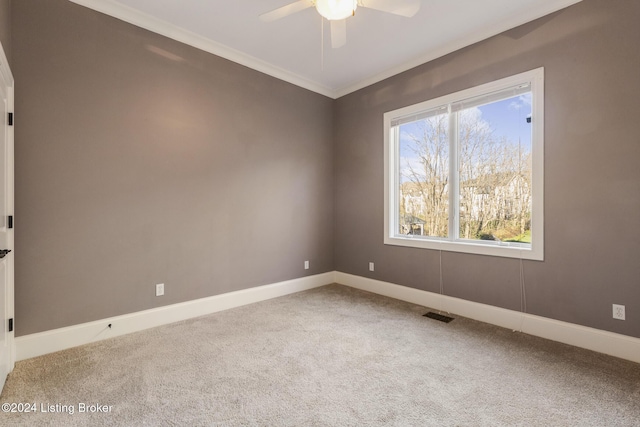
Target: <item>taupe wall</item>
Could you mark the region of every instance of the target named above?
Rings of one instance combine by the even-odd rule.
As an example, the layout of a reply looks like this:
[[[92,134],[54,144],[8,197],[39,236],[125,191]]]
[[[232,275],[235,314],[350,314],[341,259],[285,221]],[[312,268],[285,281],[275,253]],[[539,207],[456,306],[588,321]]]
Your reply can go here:
[[[2,46],[10,65],[12,64],[12,60],[11,55],[12,51],[11,36],[11,0],[0,0],[0,42]]]
[[[339,99],[334,110],[335,136],[335,257],[337,270],[439,293],[439,254],[435,251],[383,246],[383,113],[391,110],[538,67],[545,67],[545,262],[523,261],[528,312],[538,315],[625,334],[640,337],[640,228],[637,221],[640,208],[640,132],[639,127],[640,71],[640,2],[621,0],[585,0],[577,5],[454,53]],[[442,252],[443,287],[447,295],[516,310],[520,310],[519,260]],[[612,302],[626,305],[627,321],[612,320]],[[368,271],[368,261],[376,262],[374,274]]]
[[[640,337],[640,229],[636,223],[640,208],[640,139],[637,124],[640,58],[638,47],[640,3],[623,0],[588,0],[334,101],[62,0],[21,0],[12,4],[12,67],[16,80],[16,313],[18,335],[22,335],[334,269],[436,292],[439,288],[439,252],[382,245],[383,207],[382,114],[387,111],[544,65],[546,72],[545,218],[545,262],[523,262],[529,313]],[[511,309],[520,310],[519,260],[442,252],[443,285],[446,294]],[[611,319],[611,303],[626,304],[627,321]],[[166,283],[166,297],[153,297],[154,283]],[[311,259],[311,271],[302,270],[303,260]],[[369,260],[377,263],[374,274],[367,271]]]
[[[63,0],[21,0],[13,3],[13,69],[16,79],[16,277],[15,296],[18,336],[169,304],[333,270],[333,232],[332,100]],[[165,297],[154,297],[155,283],[165,283]],[[311,270],[303,270],[304,260],[311,260]]]

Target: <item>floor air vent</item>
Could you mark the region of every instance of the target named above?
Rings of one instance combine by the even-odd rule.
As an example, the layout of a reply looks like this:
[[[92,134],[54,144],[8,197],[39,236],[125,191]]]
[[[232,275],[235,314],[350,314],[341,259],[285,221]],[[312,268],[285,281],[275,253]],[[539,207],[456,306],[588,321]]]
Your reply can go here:
[[[454,318],[446,316],[437,313],[431,312],[429,312],[423,315],[423,316],[447,323],[451,322]]]

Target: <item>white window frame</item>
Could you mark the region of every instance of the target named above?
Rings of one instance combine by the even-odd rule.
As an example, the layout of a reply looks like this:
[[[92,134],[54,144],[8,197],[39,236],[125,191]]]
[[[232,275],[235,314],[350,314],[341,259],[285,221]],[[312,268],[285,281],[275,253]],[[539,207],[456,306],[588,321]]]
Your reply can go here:
[[[536,260],[542,261],[544,257],[544,104],[544,68],[538,68],[533,70],[474,87],[451,94],[388,112],[384,114],[384,244],[413,247],[494,256]],[[444,238],[421,236],[402,235],[398,233],[398,196],[399,166],[398,136],[391,124],[394,120],[445,105],[449,105],[467,99],[510,88],[522,84],[530,84],[532,96],[532,195],[531,222],[531,245],[481,240],[472,241],[448,237]],[[450,200],[457,194],[458,180],[457,176],[450,192]],[[456,150],[450,147],[450,156],[455,156]],[[450,219],[456,213],[449,211]]]

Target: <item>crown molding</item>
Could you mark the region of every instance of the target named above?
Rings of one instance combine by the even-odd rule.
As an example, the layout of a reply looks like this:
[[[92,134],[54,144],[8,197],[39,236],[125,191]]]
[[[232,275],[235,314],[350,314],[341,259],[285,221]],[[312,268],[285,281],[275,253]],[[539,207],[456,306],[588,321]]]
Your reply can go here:
[[[486,28],[430,51],[423,55],[374,75],[364,79],[352,85],[337,89],[333,91],[334,95],[336,99],[416,67],[497,35],[509,30],[565,8],[584,0],[558,0],[550,4],[545,4],[531,10],[526,14],[517,16],[509,20],[503,21],[498,25]]]
[[[340,88],[332,88],[229,47],[124,5],[115,0],[68,0],[74,3],[161,35],[197,48],[292,84],[331,98],[336,99],[451,53],[519,26],[578,3],[583,0],[558,0],[540,5],[530,10],[526,13],[501,22],[497,25],[484,29],[435,49],[404,63],[368,77],[353,84]]]
[[[335,98],[335,91],[323,85],[234,49],[192,32],[124,5],[114,0],[69,0],[69,1],[136,26],[191,46],[210,53],[292,84],[331,98]]]

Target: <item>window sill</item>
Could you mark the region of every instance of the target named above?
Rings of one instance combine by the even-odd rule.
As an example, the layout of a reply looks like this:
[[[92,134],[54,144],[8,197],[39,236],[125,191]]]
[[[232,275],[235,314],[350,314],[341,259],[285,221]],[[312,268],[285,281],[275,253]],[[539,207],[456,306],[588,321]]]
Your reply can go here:
[[[542,250],[532,245],[525,245],[514,243],[506,243],[494,242],[490,243],[461,240],[453,241],[445,239],[427,239],[419,237],[389,236],[385,236],[384,243],[388,245],[411,247],[481,255],[541,261],[544,259]]]

